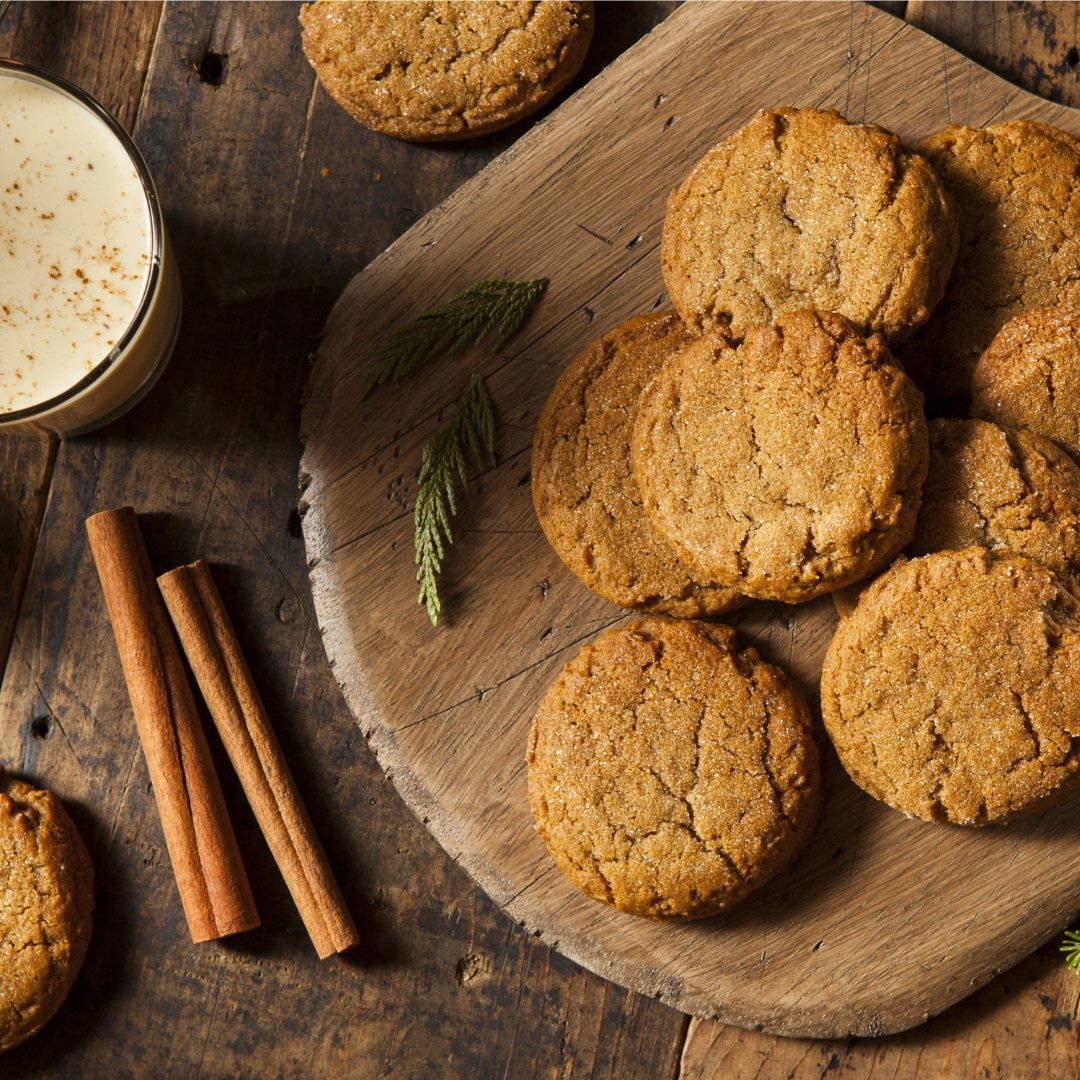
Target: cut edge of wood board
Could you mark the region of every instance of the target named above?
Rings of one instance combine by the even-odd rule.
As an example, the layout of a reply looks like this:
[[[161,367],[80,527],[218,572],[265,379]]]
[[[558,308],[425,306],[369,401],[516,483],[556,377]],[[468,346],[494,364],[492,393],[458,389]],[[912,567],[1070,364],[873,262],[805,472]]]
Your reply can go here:
[[[893,1034],[919,1025],[981,987],[1058,932],[1044,930],[1027,936],[1002,963],[957,987],[956,992],[931,1011],[912,1001],[885,1020],[871,1009],[838,1025],[835,1013],[798,1015],[797,1022],[766,1017],[734,1005],[722,1009],[686,988],[680,979],[655,967],[632,967],[627,960],[614,958],[595,941],[565,941],[547,928],[552,918],[534,910],[468,846],[463,833],[414,771],[394,736],[384,725],[351,642],[338,639],[341,597],[331,569],[332,541],[322,516],[316,455],[307,431],[315,394],[311,392],[301,420],[305,448],[301,466],[303,532],[309,556],[309,572],[317,616],[331,666],[348,705],[384,771],[406,803],[446,851],[519,926],[594,973],[681,1010],[749,1029],[787,1036],[823,1038]],[[582,96],[597,92],[658,35],[688,15],[696,5],[687,5],[678,10],[488,166],[417,223],[354,278],[334,308],[327,325],[328,333],[354,287],[370,272],[378,272],[380,265],[418,247],[459,204],[468,204],[495,174],[546,136],[547,127]],[[978,68],[1013,95],[1002,97],[1002,109],[1022,104],[1050,115],[1076,114],[1076,110],[1044,101],[964,57],[912,25],[875,9],[869,9],[894,31],[887,44],[901,35],[917,35],[962,63]],[[311,377],[311,388],[319,385],[322,365],[317,361]],[[746,5],[724,3],[725,12],[740,12]],[[1061,923],[1066,926],[1077,913],[1075,907]],[[833,5],[854,11],[863,5]]]

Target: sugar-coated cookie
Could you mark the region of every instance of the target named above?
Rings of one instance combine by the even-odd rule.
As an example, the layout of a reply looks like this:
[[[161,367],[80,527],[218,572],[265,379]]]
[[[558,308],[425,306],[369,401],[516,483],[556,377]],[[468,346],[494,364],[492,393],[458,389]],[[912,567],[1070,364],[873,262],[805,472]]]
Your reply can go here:
[[[910,553],[916,555],[977,545],[996,550],[1005,549],[1041,562],[1075,586],[1080,565],[1080,467],[1052,441],[1030,431],[1005,429],[986,420],[930,420],[930,464]]]
[[[562,372],[540,415],[534,437],[531,472],[534,505],[545,535],[566,566],[593,591],[618,605],[684,616],[722,613],[742,599],[733,591],[708,582],[697,566],[681,556],[653,527],[644,510],[630,463],[630,442],[641,393],[670,353],[692,340],[692,335],[671,311],[635,317],[586,347]]]
[[[372,129],[407,141],[441,141],[468,138],[505,127],[537,110],[571,81],[585,58],[593,33],[593,4],[568,0],[458,2],[450,0],[380,2],[376,0],[320,0],[301,8],[303,49],[327,92],[355,118]]]
[[[1021,312],[1003,325],[977,361],[971,379],[971,414],[1004,425],[1027,428],[1057,442],[1076,457],[1080,459],[1080,307],[1053,306]]]
[[[824,725],[846,771],[869,794],[911,817],[969,825],[1002,822],[1075,782],[1080,762],[1080,602],[1047,567],[1021,556],[976,547],[897,562],[863,591],[854,610],[842,618],[824,660],[821,682],[821,706]]]
[[[663,228],[662,271],[674,307],[689,325],[703,329],[727,325],[736,338],[793,310],[808,308],[841,313],[866,332],[880,332],[895,343],[925,321],[942,294],[957,251],[956,223],[939,181],[923,157],[904,151],[896,136],[873,124],[853,124],[835,112],[810,109],[781,108],[761,113],[702,157],[670,198]]]
[[[1005,322],[1026,309],[1059,304],[1080,307],[1080,183],[1080,142],[1050,125],[1026,120],[1013,120],[983,128],[951,126],[918,146],[939,175],[953,202],[960,229],[960,251],[942,301],[927,324],[902,350],[899,358],[926,394],[938,399],[961,399],[968,394],[972,371],[981,353]]]
[[[71,819],[56,796],[8,776],[0,768],[0,1052],[8,1050],[39,1031],[63,1003],[81,967],[90,941],[93,904],[93,871],[89,855]]]
[[[807,600],[867,576],[899,552],[912,537],[929,453],[921,396],[892,358],[880,334],[864,337],[842,317],[802,311],[786,314],[774,325],[749,329],[742,343],[732,343],[721,329],[690,342],[669,359],[643,396],[633,435],[632,462],[646,509],[658,530],[717,582],[749,596],[792,602]]]
[[[558,866],[584,894],[635,915],[688,919],[724,911],[780,871],[806,842],[818,818],[821,798],[818,754],[804,697],[789,677],[737,643],[733,630],[718,624],[654,618],[608,631],[580,651],[553,683],[536,712],[528,750],[529,796],[537,827]]]

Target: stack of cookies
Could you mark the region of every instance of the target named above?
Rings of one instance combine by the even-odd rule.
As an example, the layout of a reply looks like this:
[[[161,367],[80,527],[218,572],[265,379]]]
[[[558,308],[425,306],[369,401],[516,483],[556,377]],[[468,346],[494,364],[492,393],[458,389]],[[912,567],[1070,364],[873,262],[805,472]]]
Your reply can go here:
[[[560,377],[538,421],[532,464],[534,500],[541,525],[557,553],[590,588],[618,604],[681,615],[719,613],[743,597],[798,603],[865,577],[890,561],[912,537],[928,455],[922,396],[891,355],[890,345],[910,335],[940,300],[958,249],[957,229],[941,184],[924,159],[903,150],[896,137],[876,126],[851,124],[832,111],[781,109],[761,114],[702,158],[670,198],[661,251],[664,280],[677,312],[634,318],[585,350]]]
[[[1080,142],[1049,125],[1018,119],[980,129],[952,126],[921,144],[955,209],[961,249],[941,302],[925,325],[897,353],[940,417],[930,423],[930,468],[909,562],[896,564],[865,589],[841,622],[825,660],[821,682],[822,718],[843,765],[864,790],[910,816],[965,825],[1000,823],[1072,787],[1080,773],[1080,579],[1080,472],[1072,456],[1080,450],[1080,188]]]
[[[819,811],[820,779],[809,711],[797,685],[709,618],[753,600],[799,603],[829,592],[845,598],[843,617],[822,669],[822,718],[841,762],[863,789],[909,815],[966,824],[1002,821],[1068,785],[1080,768],[1080,602],[1080,470],[1065,450],[1080,449],[1080,335],[1069,308],[1046,309],[1047,297],[1080,291],[1080,144],[1044,125],[1015,121],[980,131],[952,127],[911,153],[888,131],[821,110],[782,108],[762,113],[703,157],[669,199],[661,252],[663,277],[675,311],[638,316],[587,347],[560,376],[538,420],[531,461],[534,501],[543,532],[567,567],[598,595],[651,617],[601,636],[568,665],[537,710],[529,750],[530,799],[539,830],[559,866],[586,894],[633,913],[689,919],[723,910],[777,873],[809,839]],[[950,417],[925,422],[926,403]]]

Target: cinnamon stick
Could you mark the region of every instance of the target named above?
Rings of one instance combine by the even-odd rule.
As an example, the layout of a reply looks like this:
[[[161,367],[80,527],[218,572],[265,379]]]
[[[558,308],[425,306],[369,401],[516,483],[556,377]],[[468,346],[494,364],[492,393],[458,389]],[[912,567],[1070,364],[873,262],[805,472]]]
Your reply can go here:
[[[163,831],[193,942],[202,942],[259,926],[259,919],[181,657],[160,596],[136,516],[130,506],[95,514],[85,523],[96,562],[162,824]]]
[[[201,560],[161,575],[157,581],[190,665],[227,752],[320,958],[325,958],[357,944],[359,936],[274,733],[223,602],[207,564]]]

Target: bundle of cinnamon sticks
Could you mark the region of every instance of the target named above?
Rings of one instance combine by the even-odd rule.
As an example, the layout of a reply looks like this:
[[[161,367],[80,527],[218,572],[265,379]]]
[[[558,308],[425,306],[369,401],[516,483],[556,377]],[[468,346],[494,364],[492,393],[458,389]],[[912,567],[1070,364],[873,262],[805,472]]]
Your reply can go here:
[[[320,958],[339,953],[359,942],[358,933],[280,748],[208,565],[201,561],[175,569],[155,580],[135,512],[125,507],[93,515],[86,523],[163,826],[163,830],[193,942],[206,941],[259,926],[259,918],[181,656],[181,646],[230,759]]]

